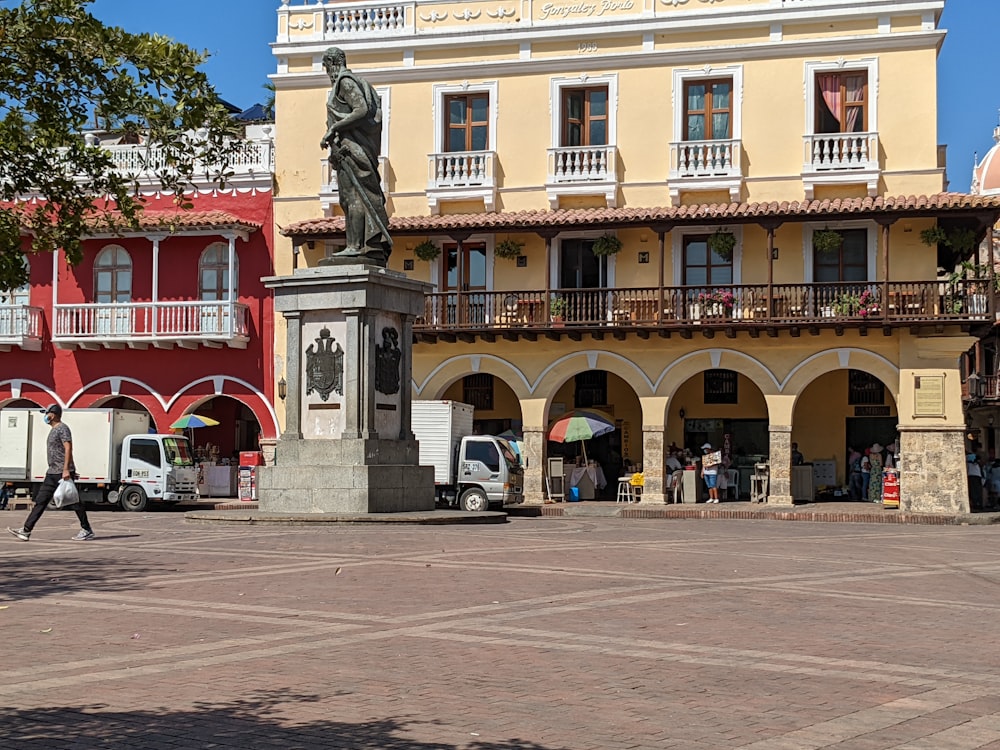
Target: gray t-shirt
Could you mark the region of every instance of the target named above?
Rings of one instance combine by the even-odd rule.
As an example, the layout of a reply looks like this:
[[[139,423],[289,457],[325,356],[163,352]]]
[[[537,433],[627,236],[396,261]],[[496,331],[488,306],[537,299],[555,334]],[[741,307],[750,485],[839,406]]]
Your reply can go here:
[[[62,476],[66,454],[64,443],[72,443],[72,436],[69,427],[64,423],[60,423],[51,429],[47,439],[48,473]],[[71,462],[70,471],[75,473],[75,465]]]

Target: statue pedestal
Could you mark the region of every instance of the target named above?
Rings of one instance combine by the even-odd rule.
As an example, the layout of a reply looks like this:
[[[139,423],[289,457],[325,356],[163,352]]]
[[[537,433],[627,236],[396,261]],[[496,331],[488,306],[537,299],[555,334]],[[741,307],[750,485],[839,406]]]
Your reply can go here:
[[[431,286],[375,265],[353,264],[295,270],[292,276],[263,278],[264,285],[274,290],[276,309],[287,321],[286,426],[275,448],[275,465],[258,468],[258,502],[262,511],[288,513],[378,513],[434,510],[433,467],[420,467],[416,440],[411,432],[412,324],[415,317],[423,313],[425,295]]]

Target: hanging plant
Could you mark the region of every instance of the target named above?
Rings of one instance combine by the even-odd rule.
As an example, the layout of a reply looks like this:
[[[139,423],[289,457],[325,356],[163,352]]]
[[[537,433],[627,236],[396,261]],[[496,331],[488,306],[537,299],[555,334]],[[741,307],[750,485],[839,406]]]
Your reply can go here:
[[[732,232],[719,228],[709,236],[707,242],[709,249],[715,254],[727,262],[731,261],[736,243],[736,237]]]
[[[814,249],[821,254],[828,254],[838,251],[843,242],[842,235],[837,231],[826,229],[814,231],[812,240]]]
[[[947,235],[946,244],[954,250],[961,256],[970,252],[975,249],[977,236],[974,230],[966,228],[958,228],[950,230]]]
[[[941,244],[947,244],[947,235],[944,229],[938,225],[920,231],[920,238],[923,244],[930,246]]]
[[[614,235],[607,234],[599,237],[595,240],[592,249],[595,256],[609,256],[614,255],[621,251],[623,247],[622,241]]]
[[[494,249],[494,253],[495,257],[503,259],[514,259],[520,255],[525,243],[515,241],[508,238],[497,242]]]
[[[425,240],[417,245],[413,251],[415,256],[422,261],[431,261],[435,259],[440,255],[441,251],[439,247],[429,240]]]

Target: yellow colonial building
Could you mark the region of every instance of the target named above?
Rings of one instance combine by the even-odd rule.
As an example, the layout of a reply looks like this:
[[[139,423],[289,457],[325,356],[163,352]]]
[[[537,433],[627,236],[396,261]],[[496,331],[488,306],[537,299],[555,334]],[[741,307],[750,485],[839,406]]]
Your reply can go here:
[[[937,143],[936,57],[946,32],[937,26],[945,0],[445,0],[282,3],[277,15],[277,146],[275,219],[283,233],[275,250],[277,274],[312,265],[344,242],[338,187],[321,148],[329,83],[320,59],[330,45],[346,50],[348,66],[376,86],[383,106],[382,177],[395,245],[388,267],[433,284],[415,329],[413,397],[473,402],[483,431],[523,433],[527,501],[543,502],[548,455],[575,456],[582,446],[548,443],[546,427],[553,418],[576,408],[595,407],[613,415],[616,431],[585,446],[612,483],[627,459],[642,465],[646,477],[642,503],[667,502],[664,457],[669,443],[696,449],[706,441],[725,449],[742,473],[743,492],[754,463],[770,462],[769,502],[792,503],[791,444],[829,469],[829,484],[846,485],[848,447],[899,442],[903,510],[951,512],[967,510],[960,356],[994,318],[995,285],[949,273],[1000,216],[997,198],[946,193],[943,150]],[[281,378],[284,330],[279,320],[276,378]]]

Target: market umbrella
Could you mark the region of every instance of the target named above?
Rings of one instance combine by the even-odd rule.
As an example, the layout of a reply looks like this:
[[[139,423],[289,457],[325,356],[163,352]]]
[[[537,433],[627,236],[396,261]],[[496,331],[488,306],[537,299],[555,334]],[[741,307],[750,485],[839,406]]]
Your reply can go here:
[[[584,458],[586,461],[586,448],[583,441],[612,432],[616,429],[613,417],[597,410],[589,409],[580,409],[567,413],[550,424],[548,439],[553,441],[562,443],[580,441],[583,449]]]
[[[169,426],[173,429],[183,429],[204,427],[215,426],[221,424],[216,420],[195,414],[186,414]]]
[[[508,429],[498,435],[498,437],[505,439],[518,456],[522,455],[520,442],[523,440],[523,436],[518,434],[512,430]]]

